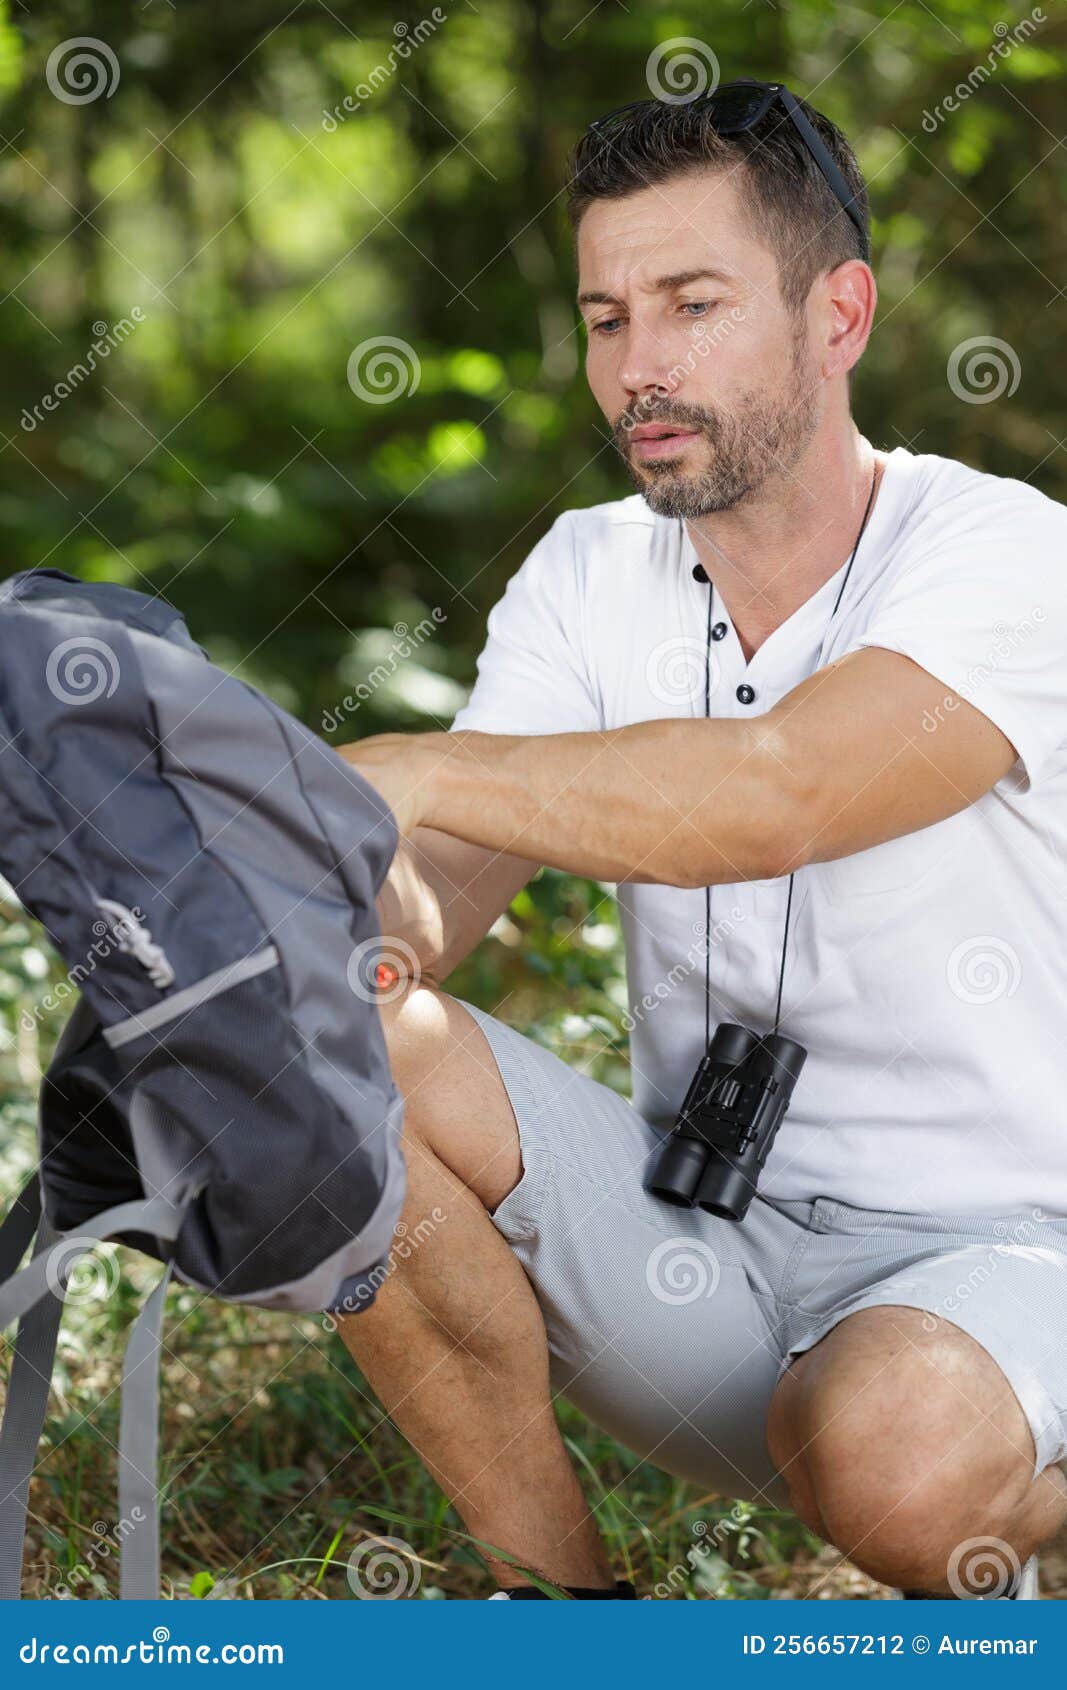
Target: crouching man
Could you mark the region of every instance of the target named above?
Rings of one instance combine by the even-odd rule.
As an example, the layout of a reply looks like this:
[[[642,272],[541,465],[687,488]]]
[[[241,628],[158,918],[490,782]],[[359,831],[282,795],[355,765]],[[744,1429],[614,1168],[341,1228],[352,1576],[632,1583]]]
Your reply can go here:
[[[874,449],[851,418],[848,375],[865,349],[875,310],[864,187],[850,145],[829,121],[779,89],[736,83],[688,106],[644,101],[591,127],[576,149],[571,192],[589,381],[637,492],[617,503],[565,513],[533,549],[492,612],[473,697],[448,733],[378,736],[345,750],[393,807],[405,838],[382,897],[382,924],[420,958],[421,980],[386,1011],[391,1062],[406,1104],[409,1227],[436,1210],[446,1216],[343,1334],[384,1405],[477,1537],[584,1598],[622,1596],[552,1414],[560,1391],[639,1456],[716,1494],[782,1503],[875,1578],[911,1594],[1032,1594],[1033,1554],[1067,1514],[1067,1136],[1062,1118],[1067,940],[1067,512],[1029,486],[934,456]],[[492,1016],[439,990],[539,864],[618,884],[633,1015],[631,1103]],[[720,1022],[783,1032],[809,1052],[749,1210],[741,1222],[665,1203],[646,1189],[649,1165]],[[503,1591],[536,1594],[514,1565],[493,1561]],[[1003,1570],[993,1586],[989,1578],[975,1541],[992,1539]]]

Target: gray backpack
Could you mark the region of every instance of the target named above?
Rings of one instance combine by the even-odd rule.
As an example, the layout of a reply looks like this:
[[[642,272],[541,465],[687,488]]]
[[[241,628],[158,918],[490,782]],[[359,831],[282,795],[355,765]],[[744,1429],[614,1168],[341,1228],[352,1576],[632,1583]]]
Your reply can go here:
[[[166,1264],[129,1337],[122,1377],[119,1460],[122,1597],[159,1596],[157,1440],[160,1321],[169,1276],[216,1298],[278,1310],[356,1312],[370,1305],[402,1203],[401,1112],[375,1002],[378,956],[375,899],[396,848],[397,824],[382,798],[324,742],[251,687],[211,665],[171,605],[130,590],[43,569],[15,576],[0,587],[0,869],[27,910],[43,923],[81,993],[40,1087],[38,1169],[0,1225],[0,1330],[19,1319],[0,1443],[0,1599],[18,1598],[29,1480],[45,1414],[65,1288],[73,1263],[100,1239],[121,1240]]]

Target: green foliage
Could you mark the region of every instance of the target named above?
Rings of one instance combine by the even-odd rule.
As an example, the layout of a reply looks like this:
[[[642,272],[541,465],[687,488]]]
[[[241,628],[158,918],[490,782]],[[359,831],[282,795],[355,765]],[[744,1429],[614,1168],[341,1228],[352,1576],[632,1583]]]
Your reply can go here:
[[[575,0],[502,0],[473,14],[457,9],[398,60],[402,30],[392,5],[305,9],[284,20],[262,0],[232,8],[93,5],[90,30],[114,50],[122,76],[110,97],[72,106],[53,97],[44,74],[50,52],[89,28],[85,4],[61,0],[41,14],[0,14],[0,98],[9,145],[0,176],[7,422],[0,478],[9,570],[45,562],[146,587],[174,598],[208,646],[315,721],[338,701],[361,632],[392,627],[404,607],[448,612],[442,636],[416,660],[461,683],[469,679],[489,604],[556,511],[626,491],[582,383],[570,247],[559,198],[569,145],[591,115],[645,89],[645,59],[659,41],[700,31],[673,5],[588,9]],[[1063,493],[1053,276],[1059,273],[1065,178],[1047,152],[1056,127],[1067,26],[1057,16],[1011,52],[931,135],[922,123],[998,44],[996,0],[962,0],[932,13],[918,0],[839,9],[822,0],[795,0],[788,10],[733,3],[705,23],[723,75],[780,74],[806,89],[853,135],[871,181],[882,306],[854,392],[860,422],[881,445],[905,440],[1009,474],[1038,475],[1049,491]],[[1022,353],[1023,382],[1011,405],[961,406],[946,388],[945,358],[960,336],[988,331]],[[390,404],[361,401],[345,379],[350,353],[382,335],[407,342],[419,362],[419,382]],[[137,306],[145,319],[59,406],[27,429],[21,422],[89,352],[95,324],[117,325]],[[393,703],[371,698],[352,732],[375,731],[394,721]],[[448,722],[452,711],[429,706],[422,720]],[[408,14],[409,36],[430,13]]]

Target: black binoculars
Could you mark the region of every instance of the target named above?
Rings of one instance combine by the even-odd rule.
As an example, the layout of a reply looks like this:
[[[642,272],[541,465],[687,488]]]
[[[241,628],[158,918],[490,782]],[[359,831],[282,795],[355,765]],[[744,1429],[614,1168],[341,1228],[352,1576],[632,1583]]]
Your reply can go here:
[[[785,1113],[808,1052],[802,1046],[780,1034],[758,1035],[738,1024],[722,1024],[716,1030],[688,1090],[671,1133],[655,1153],[646,1189],[674,1205],[699,1208],[732,1221],[742,1221],[756,1192],[758,1177]]]

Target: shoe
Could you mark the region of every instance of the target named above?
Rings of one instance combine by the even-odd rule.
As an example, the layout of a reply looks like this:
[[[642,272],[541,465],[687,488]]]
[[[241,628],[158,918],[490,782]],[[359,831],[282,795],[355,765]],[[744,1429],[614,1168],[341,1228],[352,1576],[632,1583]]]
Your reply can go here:
[[[1039,1585],[1039,1564],[1037,1555],[1032,1555],[1021,1570],[1018,1587],[1011,1597],[989,1598],[995,1600],[1014,1600],[1041,1599]],[[907,1592],[897,1589],[890,1599],[939,1599],[922,1592]],[[956,1599],[950,1597],[941,1599]]]
[[[567,1593],[572,1599],[636,1599],[636,1592],[632,1584],[625,1580],[618,1580],[614,1589],[596,1590],[579,1587],[571,1587]],[[494,1592],[488,1599],[494,1600],[550,1599],[547,1593],[531,1585],[526,1585],[511,1589],[501,1589]]]
[[[1016,1593],[1015,1599],[1028,1599],[1032,1600],[1041,1599],[1038,1574],[1040,1569],[1037,1556],[1033,1554],[1024,1566],[1021,1573],[1019,1587]]]

